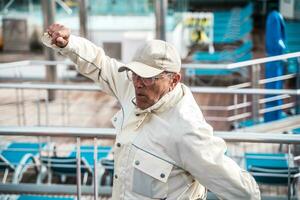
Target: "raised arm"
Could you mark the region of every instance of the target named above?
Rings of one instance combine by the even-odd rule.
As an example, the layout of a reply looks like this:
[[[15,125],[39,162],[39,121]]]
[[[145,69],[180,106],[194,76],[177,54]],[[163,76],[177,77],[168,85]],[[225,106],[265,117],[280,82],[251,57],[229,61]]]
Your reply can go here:
[[[97,46],[91,42],[83,38],[75,36],[70,34],[70,29],[62,25],[58,24],[54,24],[49,26],[46,33],[43,35],[42,40],[45,45],[49,47],[59,51],[64,55],[68,57],[76,64],[76,68],[80,73],[89,78],[100,84],[102,90],[109,94],[116,96],[121,102],[126,96],[131,96],[126,93],[131,91],[128,87],[132,87],[126,77],[125,73],[119,73],[118,68],[124,64],[114,59],[107,56],[102,48]]]

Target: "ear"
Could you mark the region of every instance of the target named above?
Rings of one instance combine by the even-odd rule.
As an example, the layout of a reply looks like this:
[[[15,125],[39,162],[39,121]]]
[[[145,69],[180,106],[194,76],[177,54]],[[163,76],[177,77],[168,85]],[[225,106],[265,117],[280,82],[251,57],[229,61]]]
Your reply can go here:
[[[174,73],[173,77],[172,75],[171,84],[171,88],[174,89],[176,85],[180,82],[181,78],[181,74],[179,73]]]

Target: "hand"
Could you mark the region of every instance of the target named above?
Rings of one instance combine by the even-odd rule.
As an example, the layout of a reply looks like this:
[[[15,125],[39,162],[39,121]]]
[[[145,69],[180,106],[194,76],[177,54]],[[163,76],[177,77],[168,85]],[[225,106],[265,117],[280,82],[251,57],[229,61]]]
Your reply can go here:
[[[52,24],[47,28],[47,32],[51,38],[51,44],[53,44],[61,48],[63,48],[68,45],[70,34],[70,29],[60,24]]]

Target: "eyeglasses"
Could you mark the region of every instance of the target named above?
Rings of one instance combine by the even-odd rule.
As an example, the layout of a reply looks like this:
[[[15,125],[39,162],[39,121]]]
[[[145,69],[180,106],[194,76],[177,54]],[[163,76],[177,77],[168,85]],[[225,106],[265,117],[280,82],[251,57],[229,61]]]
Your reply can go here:
[[[126,70],[127,76],[130,81],[137,82],[138,79],[140,79],[145,86],[149,86],[154,84],[156,80],[160,79],[166,76],[171,75],[171,73],[166,72],[162,72],[162,73],[158,75],[153,77],[145,78],[139,76],[135,73],[130,70]]]

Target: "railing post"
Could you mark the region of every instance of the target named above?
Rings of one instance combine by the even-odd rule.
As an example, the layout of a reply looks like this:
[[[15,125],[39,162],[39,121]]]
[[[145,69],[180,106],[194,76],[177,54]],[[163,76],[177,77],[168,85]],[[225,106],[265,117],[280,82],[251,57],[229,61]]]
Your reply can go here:
[[[291,166],[290,163],[291,156],[289,155],[291,155],[291,151],[290,144],[288,144],[288,159],[287,157],[288,164],[287,162],[288,166],[288,200],[290,200],[291,196],[291,181],[290,177],[291,179],[290,175],[291,177],[290,166]]]
[[[50,186],[52,179],[52,175],[51,170],[47,170],[47,175],[48,179],[47,182]],[[50,157],[51,155],[51,149],[50,145],[48,145],[47,146],[47,154],[48,158],[51,158]],[[50,159],[49,159],[48,159],[47,164],[48,169],[50,169],[51,165]],[[51,141],[50,136],[47,136],[47,143],[50,144]],[[56,156],[56,149],[54,149],[54,151],[55,155],[52,156]]]
[[[49,101],[47,97],[45,99],[45,125],[48,126],[49,124]]]
[[[94,138],[94,200],[97,200],[98,198],[98,171],[97,167],[98,165],[97,166],[98,158],[98,151],[97,138]]]
[[[63,98],[61,104],[61,114],[62,120],[61,118],[62,122],[62,125],[65,126],[66,126],[65,119],[65,91],[62,91],[62,96]]]
[[[81,0],[77,1],[79,2],[79,17],[80,31],[79,29],[80,35],[81,37],[85,37],[85,39],[88,35],[87,34],[88,31],[87,30],[87,20],[88,16],[87,14],[88,6],[87,8],[88,2],[88,0]]]
[[[19,89],[16,89],[16,106],[17,114],[18,126],[21,126],[21,117],[20,104]]]
[[[40,102],[40,98],[37,98],[36,102],[37,112],[37,125],[40,126],[41,126],[41,113]]]
[[[43,17],[43,28],[45,31],[48,27],[49,26],[55,22],[55,1],[49,0],[42,0],[41,2]],[[56,82],[57,78],[56,73],[56,65],[48,65],[46,69],[46,80],[49,82]],[[56,60],[55,52],[52,50],[48,48],[44,48],[44,54],[47,60],[51,60],[52,61]],[[48,90],[48,97],[49,101],[51,101],[55,99],[55,90]]]
[[[296,89],[300,89],[300,63],[298,62],[297,61],[297,66],[296,81]],[[297,95],[296,98],[296,114],[300,114],[300,95]]]
[[[23,121],[22,125],[25,126],[26,124],[26,117],[25,104],[24,91],[22,88],[20,91],[21,97],[21,99],[20,99],[22,107],[21,106],[22,110],[22,117]]]
[[[234,94],[233,98],[233,102],[235,106],[238,104],[238,98],[237,94]],[[235,129],[237,129],[239,124],[238,123],[236,119],[233,123],[234,130]],[[236,116],[238,113],[238,111],[236,107],[233,111],[233,115]]]
[[[155,10],[156,28],[156,39],[165,40],[166,40],[166,19],[167,15],[168,1],[166,0],[155,0]]]
[[[81,147],[80,142],[80,137],[75,138],[77,139],[76,152],[77,168],[77,200],[80,200],[81,198],[81,152],[80,152],[81,150],[80,145]]]
[[[256,125],[259,121],[259,95],[255,94],[253,94],[252,97],[252,113],[253,121]],[[259,88],[260,70],[260,65],[258,64],[254,64],[256,65],[252,65],[251,74],[252,75],[251,78],[252,88]]]

